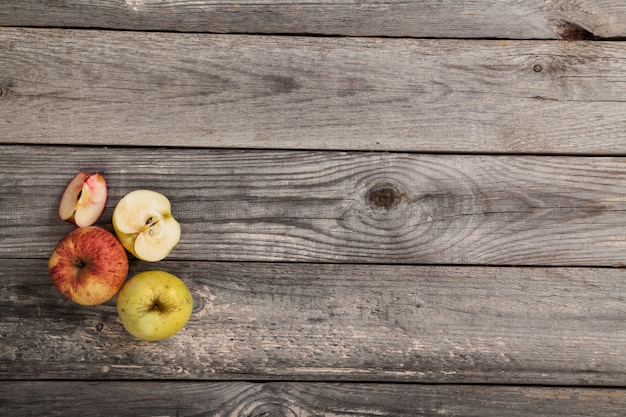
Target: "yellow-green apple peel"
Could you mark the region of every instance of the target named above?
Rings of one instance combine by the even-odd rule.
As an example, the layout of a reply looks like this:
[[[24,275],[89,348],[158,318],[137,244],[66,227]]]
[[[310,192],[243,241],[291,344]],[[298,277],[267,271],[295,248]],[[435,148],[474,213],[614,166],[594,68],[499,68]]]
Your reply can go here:
[[[117,301],[117,310],[121,321],[125,329],[132,335],[140,339],[148,341],[157,341],[171,337],[183,328],[191,316],[193,305],[192,295],[183,281],[174,275],[163,271],[154,270],[140,272],[125,282],[118,294]]]

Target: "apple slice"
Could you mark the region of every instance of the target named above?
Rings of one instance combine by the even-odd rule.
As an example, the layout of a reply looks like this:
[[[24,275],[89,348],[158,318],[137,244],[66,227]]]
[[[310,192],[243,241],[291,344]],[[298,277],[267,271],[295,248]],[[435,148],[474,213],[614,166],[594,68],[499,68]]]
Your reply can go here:
[[[115,207],[112,217],[113,226],[117,235],[124,247],[138,259],[151,262],[160,261],[167,256],[180,240],[181,230],[179,223],[175,220],[171,213],[171,205],[167,197],[157,192],[149,190],[135,190],[124,196]]]
[[[107,198],[107,187],[104,178],[99,173],[89,174],[84,172],[80,172],[73,177],[67,186],[61,198],[59,209],[59,217],[63,220],[81,227],[93,225],[101,215],[104,209]]]

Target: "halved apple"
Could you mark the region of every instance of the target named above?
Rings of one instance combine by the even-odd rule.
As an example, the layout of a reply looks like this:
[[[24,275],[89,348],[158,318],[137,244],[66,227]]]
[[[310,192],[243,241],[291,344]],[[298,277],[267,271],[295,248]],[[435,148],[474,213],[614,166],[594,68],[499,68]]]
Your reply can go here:
[[[181,227],[171,214],[171,205],[168,199],[163,194],[149,190],[135,190],[124,196],[115,207],[112,217],[113,226],[118,237],[124,247],[138,259],[151,262],[160,261],[166,257],[181,239]]]
[[[67,186],[61,198],[59,209],[59,217],[63,220],[72,223],[79,227],[89,226],[94,224],[102,214],[107,200],[107,188],[106,183],[101,174],[97,173],[89,174],[84,172],[80,172],[73,177]]]

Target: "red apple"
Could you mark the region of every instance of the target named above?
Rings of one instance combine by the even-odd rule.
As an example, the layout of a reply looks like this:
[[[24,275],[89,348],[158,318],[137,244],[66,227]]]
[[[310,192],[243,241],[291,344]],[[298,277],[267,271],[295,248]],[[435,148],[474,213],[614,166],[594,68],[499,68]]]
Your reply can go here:
[[[95,223],[103,212],[107,198],[107,189],[106,182],[100,173],[89,174],[84,172],[79,172],[68,184],[61,198],[59,209],[59,217],[63,220],[67,221],[79,227],[89,226]]]
[[[111,299],[118,291],[123,284],[128,274],[128,258],[124,248],[116,237],[110,232],[98,226],[87,226],[72,230],[60,240],[49,260],[48,268],[50,276],[55,286],[69,299],[79,304],[86,305],[94,305],[103,303]]]

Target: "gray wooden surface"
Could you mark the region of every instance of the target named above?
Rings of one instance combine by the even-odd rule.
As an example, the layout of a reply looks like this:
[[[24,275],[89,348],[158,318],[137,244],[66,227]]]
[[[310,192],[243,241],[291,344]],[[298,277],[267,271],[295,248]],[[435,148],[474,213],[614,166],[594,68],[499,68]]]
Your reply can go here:
[[[3,411],[11,415],[40,417],[42,409],[32,400],[49,405],[46,416],[83,417],[110,415],[121,417],[156,416],[291,417],[333,416],[338,417],[412,417],[417,416],[440,417],[500,417],[504,415],[511,417],[541,416],[560,417],[623,417],[625,393],[619,389],[550,388],[493,386],[481,387],[462,385],[351,384],[333,383],[303,383],[283,382],[261,383],[240,382],[208,383],[187,382],[181,383],[138,382],[118,382],[114,383],[92,382],[50,381],[44,382],[0,382],[0,397],[8,399],[3,403]],[[165,390],[170,394],[166,398],[162,394]],[[72,404],[71,408],[62,404]]]
[[[323,1],[258,2],[142,0],[0,1],[0,413],[18,416],[340,416],[626,416],[626,82],[626,5],[619,1]],[[152,265],[131,259],[131,273],[157,268],[177,274],[188,283],[196,304],[190,323],[177,336],[159,343],[138,342],[125,332],[115,312],[115,299],[96,307],[81,307],[63,298],[50,282],[45,265],[54,245],[71,227],[57,219],[57,202],[70,177],[80,169],[103,172],[111,193],[100,225],[109,228],[113,207],[125,193],[141,187],[168,194],[184,235],[167,261]]]
[[[427,0],[413,1],[391,0],[328,1],[292,0],[265,1],[211,0],[156,1],[152,0],[57,0],[53,2],[42,0],[1,0],[0,5],[0,25],[23,26],[102,28],[150,31],[154,30],[262,34],[304,34],[438,38],[573,39],[593,37],[604,38],[622,38],[626,36],[626,4],[619,0],[518,0],[510,1],[488,0],[463,1],[455,0]]]
[[[131,145],[289,149],[318,149],[485,153],[626,154],[626,46],[620,42],[531,42],[312,37],[277,37],[130,32],[0,29],[0,90],[0,118],[1,142],[72,144]]]
[[[208,149],[179,149],[24,146],[4,146],[0,161],[0,175],[4,180],[0,202],[18,215],[7,217],[0,232],[0,247],[5,257],[47,257],[59,238],[72,227],[58,221],[54,210],[70,173],[88,169],[105,174],[112,194],[100,223],[110,224],[113,207],[126,192],[139,188],[157,189],[172,200],[174,216],[181,222],[184,238],[170,255],[172,259],[195,260],[457,264],[618,266],[626,264],[626,223],[626,169],[624,157],[582,157],[462,155],[422,155],[399,153],[216,150]],[[47,175],[33,177],[37,170]],[[38,225],[25,230],[23,224]]]
[[[120,324],[113,301],[93,308],[80,307],[62,298],[48,280],[45,260],[31,261],[4,259],[0,266],[0,276],[7,277],[0,288],[0,312],[4,318],[0,332],[9,345],[3,349],[1,376],[5,380],[70,379],[93,380],[148,379],[187,380],[300,380],[496,384],[535,384],[569,386],[621,386],[626,384],[626,332],[622,324],[626,318],[626,270],[609,268],[541,268],[362,265],[227,262],[223,263],[167,261],[156,266],[187,281],[194,296],[194,313],[186,328],[175,337],[159,343],[133,341]],[[134,262],[130,274],[151,269],[156,265]]]

